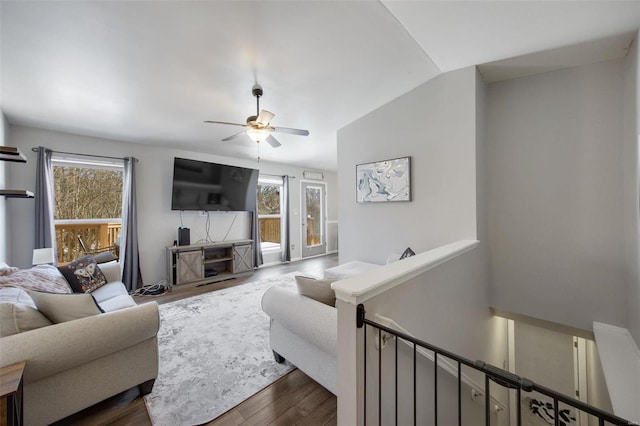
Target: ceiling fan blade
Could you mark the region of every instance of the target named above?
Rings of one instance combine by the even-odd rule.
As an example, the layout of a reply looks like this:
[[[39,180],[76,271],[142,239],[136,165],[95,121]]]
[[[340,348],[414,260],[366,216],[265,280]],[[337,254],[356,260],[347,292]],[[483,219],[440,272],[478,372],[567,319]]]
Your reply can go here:
[[[227,122],[217,121],[205,120],[204,123],[217,124],[221,124],[237,126],[246,127],[246,124],[242,124],[236,123]]]
[[[242,132],[237,133],[226,138],[222,139],[222,141],[228,141],[234,139],[243,135],[246,135],[246,132],[244,131],[240,131]]]
[[[270,135],[264,140],[268,143],[273,147],[276,148],[280,146],[281,146],[281,144],[276,138],[271,135]]]
[[[260,112],[256,120],[257,122],[262,124],[266,126],[275,115],[272,113],[266,110],[260,110]]]
[[[307,136],[309,135],[309,131],[307,130],[289,128],[281,127],[276,127],[271,131],[274,132],[284,133],[296,135]]]

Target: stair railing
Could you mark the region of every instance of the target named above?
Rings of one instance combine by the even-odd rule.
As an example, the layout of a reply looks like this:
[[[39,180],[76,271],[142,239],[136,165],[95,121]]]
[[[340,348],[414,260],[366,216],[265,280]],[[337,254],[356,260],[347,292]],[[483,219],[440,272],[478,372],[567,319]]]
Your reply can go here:
[[[383,332],[387,333],[410,344],[413,349],[413,413],[414,425],[417,421],[416,372],[416,357],[419,347],[433,352],[434,376],[434,412],[433,425],[438,426],[438,374],[439,358],[445,358],[457,365],[457,411],[458,425],[462,426],[462,386],[463,382],[462,365],[483,373],[485,382],[484,396],[485,426],[491,426],[491,406],[490,383],[493,382],[500,386],[510,389],[515,389],[517,396],[516,407],[517,426],[522,426],[522,413],[521,406],[522,392],[537,392],[552,399],[555,426],[561,426],[559,403],[565,404],[575,409],[589,414],[597,418],[600,426],[607,424],[619,426],[637,426],[637,423],[622,418],[538,384],[531,380],[514,374],[479,360],[473,361],[394,329],[370,320],[365,317],[365,309],[363,304],[358,304],[356,312],[356,326],[364,330],[364,402],[364,424],[367,425],[367,350],[367,325],[377,330],[378,360],[378,424],[382,423],[382,364]],[[398,355],[397,351],[398,345],[395,345],[396,349],[395,358],[395,424],[398,425],[398,405],[397,401],[398,389]]]

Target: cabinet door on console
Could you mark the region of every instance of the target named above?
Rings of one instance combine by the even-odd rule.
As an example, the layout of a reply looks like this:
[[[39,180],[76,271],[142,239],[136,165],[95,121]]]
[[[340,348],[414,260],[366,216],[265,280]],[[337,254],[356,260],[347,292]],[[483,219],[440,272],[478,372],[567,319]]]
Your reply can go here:
[[[204,278],[204,271],[202,259],[202,252],[200,249],[195,251],[186,251],[177,253],[176,266],[176,284],[180,284],[200,280]]]
[[[252,244],[244,244],[242,245],[234,245],[233,252],[233,273],[237,273],[248,272],[253,270],[253,255]]]

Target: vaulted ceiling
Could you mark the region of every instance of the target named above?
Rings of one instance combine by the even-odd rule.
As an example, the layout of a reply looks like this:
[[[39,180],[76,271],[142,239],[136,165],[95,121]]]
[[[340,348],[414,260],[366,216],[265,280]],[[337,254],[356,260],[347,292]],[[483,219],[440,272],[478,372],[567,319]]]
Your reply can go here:
[[[127,2],[123,1],[26,2],[0,1],[0,106],[11,123],[134,142],[244,158],[255,158],[259,147],[247,138],[221,143],[221,139],[240,130],[232,126],[204,124],[204,119],[243,123],[256,109],[250,88],[257,82],[264,88],[261,107],[275,113],[272,125],[308,129],[311,136],[276,135],[283,145],[277,149],[261,142],[259,155],[266,160],[320,169],[336,169],[336,130],[443,72],[610,37],[623,44],[632,39],[640,23],[640,1],[563,2],[545,1],[422,1],[210,1]],[[600,57],[588,56],[582,61],[598,61]],[[611,37],[627,33],[626,39]]]

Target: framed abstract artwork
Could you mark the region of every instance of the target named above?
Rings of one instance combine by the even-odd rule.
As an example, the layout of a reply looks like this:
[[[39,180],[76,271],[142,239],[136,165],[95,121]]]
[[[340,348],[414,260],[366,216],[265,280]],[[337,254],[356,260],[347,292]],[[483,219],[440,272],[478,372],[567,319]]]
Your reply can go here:
[[[399,158],[356,165],[356,197],[358,203],[393,202],[398,201],[411,201],[411,188],[410,157]]]

